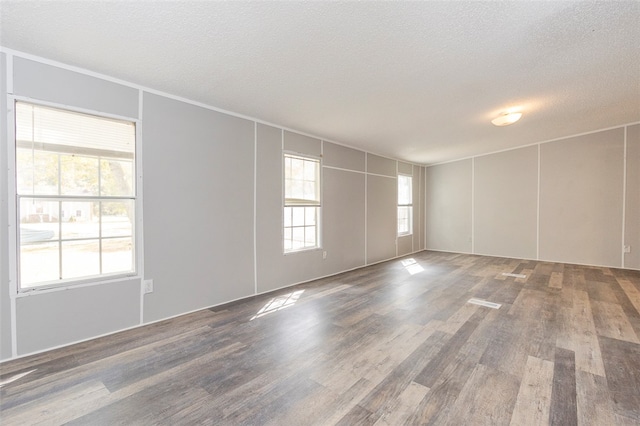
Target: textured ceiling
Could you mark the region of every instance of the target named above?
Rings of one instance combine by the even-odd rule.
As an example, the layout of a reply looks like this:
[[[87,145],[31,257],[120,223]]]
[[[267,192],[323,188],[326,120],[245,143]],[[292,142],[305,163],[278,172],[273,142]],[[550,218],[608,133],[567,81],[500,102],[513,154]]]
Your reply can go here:
[[[515,147],[640,120],[640,2],[477,2],[217,2],[203,1],[145,2],[0,1],[0,45],[73,65],[380,154],[427,164]],[[497,129],[489,120],[509,107],[523,111],[523,119],[511,126]]]

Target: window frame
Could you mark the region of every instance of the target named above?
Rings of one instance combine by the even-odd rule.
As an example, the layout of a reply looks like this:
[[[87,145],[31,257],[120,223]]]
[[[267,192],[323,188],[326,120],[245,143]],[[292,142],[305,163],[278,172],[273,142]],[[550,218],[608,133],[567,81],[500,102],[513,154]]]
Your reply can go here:
[[[285,256],[303,252],[318,250],[322,250],[322,197],[323,192],[322,181],[322,170],[323,172],[322,158],[314,155],[305,154],[293,151],[283,149],[281,157],[282,165],[282,196],[281,219],[281,236],[282,252]],[[317,183],[318,200],[317,204],[310,203],[306,204],[287,205],[286,188],[286,157],[292,157],[317,162]],[[316,218],[316,233],[315,237],[316,243],[314,247],[305,247],[297,249],[286,249],[285,244],[285,229],[289,228],[293,228],[293,225],[289,227],[285,226],[285,207],[313,207],[317,209]]]
[[[396,229],[397,237],[413,236],[413,175],[410,175],[402,173],[397,173],[397,206],[396,213],[397,211]],[[410,203],[400,203],[400,187],[401,177],[408,178],[410,185],[409,191]],[[399,213],[401,208],[408,209],[409,213],[408,222],[408,232],[400,232],[399,225],[400,215]]]
[[[141,278],[143,269],[142,224],[142,157],[141,153],[142,137],[140,118],[119,115],[16,95],[7,95],[7,135],[8,201],[7,209],[9,225],[9,269],[10,291],[18,297],[27,296],[35,292],[48,292],[118,282],[123,280]],[[135,139],[132,178],[131,177],[132,192],[131,196],[64,196],[59,194],[51,195],[18,195],[17,165],[17,118],[16,107],[18,103],[60,110],[66,112],[82,114],[109,120],[125,121],[133,124]],[[70,202],[118,201],[131,200],[134,208],[131,234],[132,246],[132,270],[48,281],[44,281],[34,285],[23,286],[20,278],[20,207],[19,203],[21,198],[51,200],[59,202]],[[98,235],[95,240],[99,241],[111,239]],[[53,241],[60,244],[62,236]]]

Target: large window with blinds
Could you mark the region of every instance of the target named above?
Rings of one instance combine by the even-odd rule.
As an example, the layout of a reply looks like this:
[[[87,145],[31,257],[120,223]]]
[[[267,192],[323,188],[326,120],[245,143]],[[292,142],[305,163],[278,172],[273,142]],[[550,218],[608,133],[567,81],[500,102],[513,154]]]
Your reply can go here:
[[[404,175],[398,175],[398,190],[397,225],[397,232],[398,236],[411,235],[413,230],[412,228],[413,222],[412,185],[412,176]]]
[[[17,101],[15,108],[16,213],[19,226],[17,254],[19,289],[28,290],[86,281],[107,276],[135,274],[135,234],[134,230],[136,197],[135,123]]]
[[[285,153],[284,158],[284,218],[283,222],[284,248],[285,253],[316,248],[320,247],[319,238],[319,231],[320,225],[319,221],[321,204],[320,197],[320,161],[314,158]]]

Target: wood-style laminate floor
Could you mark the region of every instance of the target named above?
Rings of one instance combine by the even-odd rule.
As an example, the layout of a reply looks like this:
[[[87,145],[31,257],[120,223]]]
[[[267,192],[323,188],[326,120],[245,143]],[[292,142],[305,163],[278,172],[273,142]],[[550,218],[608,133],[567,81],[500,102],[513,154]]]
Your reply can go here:
[[[28,373],[0,388],[2,425],[64,424],[101,425],[167,424],[258,425],[399,425],[403,424],[490,425],[639,425],[640,417],[640,272],[614,269],[431,252],[424,252],[408,257],[185,316],[43,354],[1,364],[1,382]],[[466,302],[472,297],[502,304],[498,310]]]

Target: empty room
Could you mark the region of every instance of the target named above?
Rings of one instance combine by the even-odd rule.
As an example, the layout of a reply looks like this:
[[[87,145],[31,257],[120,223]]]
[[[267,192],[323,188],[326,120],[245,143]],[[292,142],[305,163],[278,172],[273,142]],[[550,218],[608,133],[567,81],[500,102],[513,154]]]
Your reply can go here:
[[[0,1],[0,424],[7,425],[640,425],[640,1],[362,1]]]

